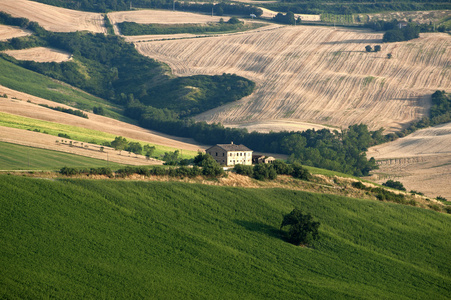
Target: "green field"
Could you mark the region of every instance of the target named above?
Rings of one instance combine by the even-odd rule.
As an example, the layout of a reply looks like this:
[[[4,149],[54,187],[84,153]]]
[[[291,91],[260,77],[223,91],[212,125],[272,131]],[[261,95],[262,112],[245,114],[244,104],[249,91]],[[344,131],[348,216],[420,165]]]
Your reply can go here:
[[[94,106],[104,106],[107,116],[120,120],[131,121],[121,115],[121,109],[102,99],[91,95],[78,89],[73,88],[67,84],[59,82],[41,74],[31,71],[16,65],[0,57],[0,84],[11,89],[26,93],[49,100],[68,105],[84,110],[91,111]],[[26,101],[29,99],[20,99]]]
[[[90,168],[104,167],[117,168],[123,167],[124,165],[87,157],[55,151],[36,148],[0,142],[0,170],[58,170],[65,166],[69,167]]]
[[[156,182],[98,181],[66,179],[53,181],[15,176],[1,175],[0,180],[0,218],[2,222],[0,233],[0,298],[13,299],[33,298],[94,299],[105,298],[132,299],[139,298],[164,299],[449,299],[451,292],[451,264],[450,260],[451,216],[444,214],[401,205],[279,189],[248,189]],[[321,222],[320,231],[321,238],[312,249],[294,246],[282,240],[278,231],[283,216],[295,207],[300,207]]]
[[[116,135],[95,130],[52,122],[46,121],[15,115],[0,112],[0,126],[29,130],[38,130],[55,136],[55,141],[59,139],[58,134],[67,134],[71,139],[88,143],[101,144],[104,142],[110,142],[115,139]],[[178,149],[153,144],[131,139],[126,139],[130,142],[140,142],[142,145],[147,144],[155,146],[156,149],[152,156],[158,157],[166,152],[172,152]],[[194,151],[183,150],[183,158],[191,158],[198,154]]]

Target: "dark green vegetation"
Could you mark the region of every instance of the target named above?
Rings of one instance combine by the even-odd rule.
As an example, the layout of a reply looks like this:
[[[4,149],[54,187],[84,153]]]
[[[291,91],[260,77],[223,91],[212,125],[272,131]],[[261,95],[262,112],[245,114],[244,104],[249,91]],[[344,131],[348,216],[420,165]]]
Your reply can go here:
[[[258,23],[243,24],[240,20],[237,24],[231,21],[236,19],[231,18],[228,22],[221,21],[218,23],[196,24],[140,24],[132,22],[123,22],[118,24],[121,34],[129,36],[138,35],[168,34],[192,33],[195,34],[206,33],[204,34],[223,32],[229,32],[242,31],[254,29],[264,26],[264,24]]]
[[[56,107],[52,107],[48,105],[44,104],[38,104],[41,106],[54,110],[70,114],[74,115],[88,119],[88,115],[79,110],[74,110],[70,108]]]
[[[23,146],[1,142],[0,143],[0,170],[57,170],[65,166],[74,167],[104,167],[108,166],[114,168],[119,168],[124,165],[108,162],[105,160],[100,160],[66,153]]]
[[[53,181],[0,175],[0,218],[5,226],[0,230],[1,298],[53,298],[76,299],[84,298],[227,299],[257,298],[262,299],[329,299],[333,298],[392,299],[448,299],[451,291],[451,266],[449,258],[450,216],[432,211],[400,205],[279,189],[242,189],[175,183],[73,180],[59,180]],[[322,225],[319,229],[320,238],[313,249],[298,247],[284,241],[278,230],[284,215],[296,206],[313,216]]]
[[[312,241],[319,239],[319,234],[318,230],[321,223],[314,221],[310,213],[304,214],[301,209],[296,208],[288,214],[284,216],[281,225],[280,230],[289,225],[289,229],[286,235],[288,241],[295,245],[312,245]]]
[[[399,190],[404,191],[406,191],[406,189],[401,182],[392,180],[389,180],[381,185],[385,186]]]
[[[308,170],[298,163],[288,164],[280,160],[277,160],[270,164],[257,164],[252,166],[250,165],[243,165],[239,164],[234,166],[233,171],[238,174],[243,175],[254,178],[258,180],[275,179],[279,175],[289,175],[295,178],[303,180],[311,180],[311,175]]]

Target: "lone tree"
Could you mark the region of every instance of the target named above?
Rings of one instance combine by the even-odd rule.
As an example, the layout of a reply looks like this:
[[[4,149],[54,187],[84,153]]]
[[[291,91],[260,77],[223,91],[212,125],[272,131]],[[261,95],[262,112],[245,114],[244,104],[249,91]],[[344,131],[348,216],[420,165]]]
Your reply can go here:
[[[374,48],[374,52],[377,52],[381,51],[381,46],[380,45],[376,45]]]
[[[367,52],[372,52],[372,47],[369,45],[365,46],[366,53]]]
[[[310,214],[303,214],[302,210],[295,208],[292,212],[284,216],[280,229],[281,230],[286,226],[291,226],[287,234],[287,238],[289,242],[295,245],[308,245],[319,238],[318,231],[320,224],[319,222],[315,222]]]
[[[391,59],[392,57],[392,53],[388,53],[387,55],[387,59]]]

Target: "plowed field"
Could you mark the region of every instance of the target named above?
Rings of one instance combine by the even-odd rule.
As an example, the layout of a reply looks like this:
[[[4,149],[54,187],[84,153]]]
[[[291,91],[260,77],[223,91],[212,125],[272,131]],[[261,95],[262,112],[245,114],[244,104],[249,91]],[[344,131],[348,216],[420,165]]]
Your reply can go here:
[[[4,52],[18,60],[34,61],[39,62],[62,62],[70,60],[71,54],[65,52],[60,50],[42,47],[38,47],[34,48],[30,48],[21,50],[9,50]]]
[[[176,75],[183,75],[235,73],[255,81],[257,85],[255,92],[249,97],[202,114],[197,119],[233,125],[271,121],[284,122],[305,122],[342,127],[358,123],[368,124],[371,129],[386,128],[390,130],[396,130],[428,113],[431,94],[438,89],[450,90],[451,84],[451,38],[448,34],[437,33],[421,34],[420,38],[409,42],[381,44],[382,34],[364,30],[336,29],[328,27],[287,26],[266,31],[219,37],[136,43],[136,47],[141,53],[169,64]],[[369,44],[373,45],[382,44],[382,52],[366,53],[364,47]],[[388,52],[393,55],[393,59],[387,59]]]
[[[47,30],[58,32],[70,32],[87,30],[87,31],[103,33],[106,31],[102,14],[97,13],[93,13],[77,11],[52,6],[36,2],[24,0],[0,0],[0,11],[3,11],[15,17],[22,17],[38,23]]]

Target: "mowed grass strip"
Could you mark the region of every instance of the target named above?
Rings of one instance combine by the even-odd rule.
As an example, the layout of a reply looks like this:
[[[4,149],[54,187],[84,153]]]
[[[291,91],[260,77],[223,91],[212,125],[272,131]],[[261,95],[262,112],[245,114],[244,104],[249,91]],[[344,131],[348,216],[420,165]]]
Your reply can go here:
[[[123,167],[125,165],[87,157],[71,154],[50,150],[48,150],[0,142],[0,170],[58,170],[65,166],[69,167],[90,168],[104,167],[117,168]]]
[[[101,181],[67,179],[54,181],[3,175],[0,179],[0,218],[5,225],[0,229],[0,265],[0,292],[2,298],[73,298],[226,299],[448,299],[451,291],[451,264],[449,258],[451,232],[449,215],[401,205],[279,189],[249,189],[157,182]],[[321,222],[320,231],[321,238],[313,248],[297,247],[284,241],[278,231],[283,216],[294,208],[299,207]]]
[[[11,114],[0,112],[0,126],[29,130],[38,130],[43,133],[45,133],[55,136],[55,140],[68,139],[58,137],[58,134],[65,134],[71,137],[70,139],[82,142],[100,144],[113,141],[117,135],[112,134],[90,129],[69,125],[35,119]],[[130,142],[139,142],[143,146],[146,144],[157,147],[152,156],[158,157],[166,152],[173,152],[178,149],[175,148],[148,143],[143,141],[128,139],[126,140]],[[190,158],[198,154],[195,151],[183,150],[183,158]]]

